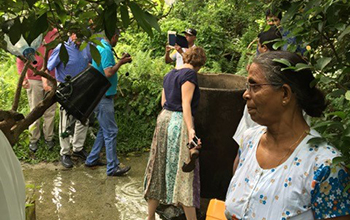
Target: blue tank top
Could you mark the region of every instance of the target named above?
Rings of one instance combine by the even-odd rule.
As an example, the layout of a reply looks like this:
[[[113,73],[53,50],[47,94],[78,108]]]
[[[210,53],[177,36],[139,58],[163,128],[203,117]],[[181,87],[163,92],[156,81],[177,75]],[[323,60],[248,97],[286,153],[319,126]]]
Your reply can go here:
[[[191,107],[192,115],[195,113],[199,103],[200,96],[200,92],[198,84],[197,74],[194,70],[187,68],[181,69],[174,69],[169,72],[164,78],[163,82],[163,86],[165,94],[166,101],[164,104],[164,108],[171,111],[178,111],[183,112],[182,105],[182,95],[181,88],[184,83],[188,81],[194,84],[195,88],[191,103]]]

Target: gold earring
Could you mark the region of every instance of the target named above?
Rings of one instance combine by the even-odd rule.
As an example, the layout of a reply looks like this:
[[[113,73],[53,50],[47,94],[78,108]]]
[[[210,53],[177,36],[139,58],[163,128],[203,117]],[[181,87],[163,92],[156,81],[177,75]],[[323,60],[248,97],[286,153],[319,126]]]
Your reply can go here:
[[[284,101],[283,100],[282,105],[285,105],[286,103],[286,101]]]

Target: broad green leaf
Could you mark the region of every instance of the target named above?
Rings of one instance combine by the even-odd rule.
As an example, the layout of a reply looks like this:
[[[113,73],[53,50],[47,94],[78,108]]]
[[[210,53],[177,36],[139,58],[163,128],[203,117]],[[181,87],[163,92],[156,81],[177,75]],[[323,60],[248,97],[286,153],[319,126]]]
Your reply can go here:
[[[346,100],[350,101],[350,90],[348,90],[345,94],[345,96]]]
[[[326,140],[324,138],[320,137],[315,137],[310,139],[309,139],[307,143],[308,144],[313,144],[317,145],[319,144],[326,143]]]
[[[290,70],[291,70],[295,71],[296,69],[297,68],[293,66],[289,66],[291,67],[281,68],[281,71]]]
[[[53,49],[57,46],[59,42],[59,38],[56,38],[56,39],[52,41],[49,43],[45,44],[46,49],[49,50]]]
[[[277,42],[273,44],[273,49],[277,50],[283,46],[283,44],[284,46],[286,42],[280,39],[276,39]]]
[[[42,15],[36,20],[31,28],[29,35],[27,39],[27,43],[30,45],[32,41],[36,39],[40,34],[45,32],[48,28],[47,13],[45,13]]]
[[[346,117],[346,113],[342,111],[335,111],[337,112],[333,112],[326,114],[329,116],[333,116],[331,115],[336,116],[337,116],[342,119],[344,119]]]
[[[313,67],[306,64],[302,63],[298,63],[297,62],[295,71],[300,71],[306,69],[313,69],[311,68]]]
[[[317,65],[316,63],[315,68],[319,70],[323,70],[330,62],[332,59],[333,58],[328,57],[325,57],[321,58],[317,60]]]
[[[21,37],[21,23],[19,19],[19,17],[17,17],[14,21],[13,25],[11,26],[8,34],[11,42],[14,46],[20,39]]]
[[[272,60],[275,62],[277,62],[285,65],[289,67],[291,66],[291,63],[287,60],[283,58],[279,59],[276,58]]]
[[[160,27],[156,18],[157,17],[155,17],[151,14],[147,12],[145,12],[145,19],[147,22],[149,24],[160,33],[161,31]]]
[[[89,40],[95,44],[96,46],[100,46],[104,48],[104,46],[101,41],[97,38],[90,38]]]
[[[107,38],[110,39],[115,35],[117,20],[116,14],[117,6],[114,2],[113,4],[109,5],[104,12],[104,27],[105,33]]]
[[[96,45],[90,44],[90,49],[91,55],[93,59],[97,64],[98,65],[100,65],[101,60],[101,56],[99,52],[95,46]]]
[[[320,79],[320,82],[327,84],[333,82],[335,82],[335,79],[329,77],[324,75],[322,75]]]
[[[26,17],[23,18],[21,28],[21,32],[25,40],[28,41],[29,33],[30,35],[30,30],[32,29],[32,25],[35,23],[36,19],[35,14],[33,13],[31,14],[30,15],[30,16],[26,18]]]
[[[120,5],[120,9],[121,17],[124,28],[127,28],[129,25],[130,21],[129,14],[128,10],[126,6],[122,5],[121,7]]]
[[[341,34],[338,38],[338,40],[340,40],[346,35],[350,33],[350,26],[348,26]]]
[[[139,6],[134,2],[129,2],[128,4],[130,8],[133,15],[137,22],[141,27],[149,36],[153,37],[153,33],[151,27],[145,20],[145,14]]]
[[[85,49],[88,44],[88,42],[84,41],[83,41],[80,46],[79,49],[81,51]]]
[[[325,121],[325,122],[318,123],[313,126],[313,129],[315,129],[323,127],[329,127],[327,126],[331,123],[329,121]]]
[[[66,66],[69,60],[69,56],[66,48],[64,43],[61,43],[60,51],[59,53],[59,57],[61,61],[62,63],[63,61],[64,66]]]

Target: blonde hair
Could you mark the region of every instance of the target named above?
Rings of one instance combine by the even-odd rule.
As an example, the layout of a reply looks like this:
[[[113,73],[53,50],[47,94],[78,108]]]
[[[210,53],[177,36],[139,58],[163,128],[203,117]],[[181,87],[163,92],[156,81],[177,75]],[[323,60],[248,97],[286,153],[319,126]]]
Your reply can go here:
[[[204,49],[200,47],[195,47],[197,46],[193,47],[192,47],[187,50],[186,51],[183,55],[183,59],[184,63],[186,63],[190,64],[194,67],[201,67],[205,64],[206,60],[206,57]]]

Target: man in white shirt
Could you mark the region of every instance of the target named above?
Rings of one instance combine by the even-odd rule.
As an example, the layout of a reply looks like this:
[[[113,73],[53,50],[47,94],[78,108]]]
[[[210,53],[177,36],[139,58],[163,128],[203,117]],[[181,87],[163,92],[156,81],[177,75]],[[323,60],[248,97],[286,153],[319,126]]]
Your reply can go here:
[[[186,50],[186,48],[182,48],[178,45],[176,43],[174,47],[172,47],[169,45],[166,46],[165,62],[168,63],[172,63],[174,60],[176,63],[175,68],[178,68],[182,66],[183,64],[183,60],[182,55]],[[187,41],[188,43],[188,48],[194,47],[195,45],[194,43],[196,39],[197,32],[196,30],[192,28],[189,28],[182,32],[183,34],[184,32]],[[171,49],[176,49],[171,53],[170,54]]]

